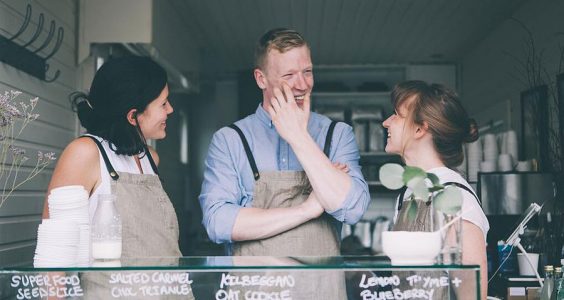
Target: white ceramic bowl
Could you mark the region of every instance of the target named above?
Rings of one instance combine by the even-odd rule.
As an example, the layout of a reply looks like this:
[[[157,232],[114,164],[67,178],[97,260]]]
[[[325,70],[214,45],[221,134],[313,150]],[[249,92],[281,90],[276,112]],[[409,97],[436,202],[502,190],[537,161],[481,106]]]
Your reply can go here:
[[[390,258],[393,265],[431,265],[435,263],[435,259],[440,252],[441,248],[441,236],[439,232],[418,232],[396,231],[387,231],[382,233],[382,242],[383,252]]]

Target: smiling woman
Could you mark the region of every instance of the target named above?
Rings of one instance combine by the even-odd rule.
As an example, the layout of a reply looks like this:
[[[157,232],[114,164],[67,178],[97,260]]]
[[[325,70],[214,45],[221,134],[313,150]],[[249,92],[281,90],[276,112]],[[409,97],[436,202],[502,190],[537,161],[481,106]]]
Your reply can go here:
[[[408,166],[417,167],[421,173],[432,174],[433,185],[447,186],[452,185],[462,193],[462,213],[461,236],[455,234],[447,236],[445,244],[462,239],[462,263],[480,265],[481,269],[481,286],[487,287],[487,276],[485,242],[489,227],[488,221],[480,206],[480,201],[470,186],[454,169],[463,161],[462,145],[477,140],[478,136],[477,127],[474,121],[470,119],[454,92],[439,84],[431,84],[421,81],[408,81],[397,84],[392,91],[391,100],[396,112],[383,122],[383,126],[389,130],[386,152],[399,154]],[[417,193],[418,185],[407,183],[407,189],[400,194],[396,205],[397,209],[394,219],[393,231],[433,231],[433,207],[427,203],[428,196]],[[452,206],[459,206],[454,196],[441,199],[444,208],[446,200]],[[482,291],[482,298],[487,297],[485,287]],[[422,188],[426,190],[426,183],[421,180]],[[435,207],[439,203],[434,200]],[[406,180],[405,174],[401,179]]]
[[[167,76],[165,70],[151,59],[144,57],[125,57],[108,61],[96,72],[89,94],[75,93],[71,95],[71,100],[82,125],[87,131],[86,135],[75,140],[66,147],[56,167],[48,188],[49,192],[59,187],[73,185],[83,186],[88,193],[89,216],[91,224],[97,205],[98,199],[111,194],[115,196],[115,205],[121,218],[122,227],[121,238],[122,258],[145,257],[181,257],[178,243],[179,235],[178,221],[174,208],[161,184],[157,167],[159,160],[156,152],[147,145],[146,139],[163,139],[166,135],[166,119],[174,111],[168,100]],[[108,280],[103,274],[84,275],[85,290],[96,299],[109,298],[107,286]],[[43,217],[49,218],[49,206],[46,200]]]
[[[133,110],[131,110],[136,117],[129,119],[129,112],[128,115],[128,119],[132,125],[135,125],[137,120],[141,132],[146,139],[164,139],[166,135],[165,127],[166,129],[166,120],[169,114],[173,113],[173,109],[168,100],[169,90],[167,85],[165,87],[157,98],[149,103],[144,111],[138,114]]]
[[[68,145],[59,160],[48,188],[49,191],[62,186],[77,185],[83,186],[89,194],[89,214],[91,220],[97,205],[99,195],[112,194],[116,196],[116,205],[122,219],[123,227],[123,257],[156,256],[179,256],[177,216],[173,207],[161,185],[157,167],[159,160],[156,152],[147,145],[146,139],[163,139],[166,135],[166,119],[174,111],[168,100],[167,75],[163,68],[149,58],[132,56],[110,60],[101,67],[95,75],[89,94],[75,92],[70,97],[82,125],[87,131],[86,135],[75,140]],[[49,218],[49,207],[46,200],[44,212],[44,217]]]

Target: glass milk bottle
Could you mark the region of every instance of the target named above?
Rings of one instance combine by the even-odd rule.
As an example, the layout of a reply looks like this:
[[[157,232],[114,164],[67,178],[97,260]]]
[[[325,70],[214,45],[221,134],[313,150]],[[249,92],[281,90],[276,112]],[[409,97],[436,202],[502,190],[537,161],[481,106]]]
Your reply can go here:
[[[555,267],[554,270],[554,286],[552,291],[551,300],[557,300],[558,298],[558,296],[562,287],[562,268],[560,267]]]
[[[541,292],[540,296],[540,300],[551,300],[552,292],[552,291],[554,287],[554,269],[552,265],[548,265],[546,266],[545,267],[545,277],[543,286]]]
[[[120,259],[122,250],[122,229],[121,218],[115,205],[116,196],[114,195],[104,194],[106,195],[99,195],[96,209],[93,217],[91,230],[92,254],[92,258],[100,260],[115,260]]]

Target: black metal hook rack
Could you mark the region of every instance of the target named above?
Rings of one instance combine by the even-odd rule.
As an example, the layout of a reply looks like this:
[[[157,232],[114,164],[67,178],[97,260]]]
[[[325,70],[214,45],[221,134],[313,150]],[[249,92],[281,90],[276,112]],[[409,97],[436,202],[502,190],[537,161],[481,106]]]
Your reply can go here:
[[[43,13],[39,14],[37,26],[33,35],[28,41],[21,45],[18,44],[14,41],[28,29],[32,16],[32,8],[29,3],[26,8],[26,13],[24,21],[20,28],[13,36],[8,38],[0,35],[0,61],[23,71],[46,82],[54,82],[60,75],[60,70],[55,71],[51,78],[47,78],[47,74],[49,67],[47,60],[54,56],[59,50],[62,44],[64,36],[64,29],[60,26],[56,31],[56,26],[55,21],[51,21],[48,34],[42,43],[35,50],[29,49],[39,38],[43,32],[45,18]],[[51,45],[54,44],[53,49],[46,55],[41,57],[38,53]]]

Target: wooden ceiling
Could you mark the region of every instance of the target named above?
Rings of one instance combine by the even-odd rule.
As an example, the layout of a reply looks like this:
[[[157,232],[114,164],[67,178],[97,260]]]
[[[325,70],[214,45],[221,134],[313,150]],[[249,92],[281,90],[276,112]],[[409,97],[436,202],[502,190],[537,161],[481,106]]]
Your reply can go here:
[[[494,28],[509,17],[525,1],[521,0],[236,0],[171,0],[175,9],[183,21],[187,33],[194,37],[202,47],[205,67],[222,72],[232,72],[247,69],[252,66],[253,47],[256,41],[266,30],[277,27],[287,27],[295,29],[302,33],[310,43],[314,63],[326,65],[347,65],[409,63],[457,62]]]

